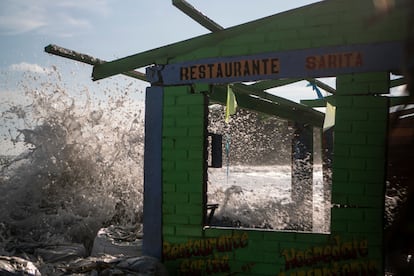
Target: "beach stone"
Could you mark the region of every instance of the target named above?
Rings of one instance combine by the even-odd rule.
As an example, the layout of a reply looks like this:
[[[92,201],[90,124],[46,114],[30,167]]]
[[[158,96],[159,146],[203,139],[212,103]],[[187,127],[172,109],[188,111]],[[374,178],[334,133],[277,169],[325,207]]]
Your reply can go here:
[[[168,272],[166,268],[158,259],[148,256],[142,256],[140,257],[128,258],[118,263],[116,267],[122,269],[126,269],[135,272],[140,273],[140,275],[157,276],[168,276]]]
[[[44,262],[53,263],[58,262],[69,261],[75,259],[86,257],[86,250],[83,244],[69,244],[65,245],[54,245],[46,246],[42,248],[37,248],[34,254],[42,258]]]
[[[11,256],[0,256],[0,275],[5,276],[15,276],[19,275],[36,276],[41,276],[41,274],[37,267],[32,262],[19,257]]]
[[[91,256],[97,257],[103,255],[112,255],[135,256],[142,256],[142,228],[131,228],[120,226],[116,226],[112,225],[106,228],[101,228],[98,232],[96,237],[95,237],[91,253]]]

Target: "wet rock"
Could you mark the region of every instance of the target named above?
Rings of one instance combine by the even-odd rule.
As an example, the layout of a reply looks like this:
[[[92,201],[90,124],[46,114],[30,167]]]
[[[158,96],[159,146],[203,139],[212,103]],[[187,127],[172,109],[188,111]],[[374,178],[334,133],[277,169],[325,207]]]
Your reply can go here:
[[[90,257],[83,259],[81,259],[67,263],[63,269],[67,273],[87,275],[126,275],[149,276],[168,276],[168,272],[163,264],[155,258],[147,256],[133,257],[103,255],[99,257]]]
[[[66,263],[61,266],[61,269],[68,273],[89,273],[105,271],[105,270],[113,268],[123,259],[123,257],[119,257],[108,255],[104,255],[99,257],[89,257],[81,259],[74,260],[70,262]]]
[[[32,276],[41,276],[41,274],[37,267],[32,262],[19,257],[0,256],[0,275],[9,276],[25,275]]]
[[[96,257],[107,254],[108,255],[138,256],[142,256],[142,226],[136,227],[132,227],[116,226],[112,225],[108,227],[100,229],[97,234],[94,241],[92,250],[91,255]]]
[[[84,244],[76,243],[60,244],[62,243],[51,244],[23,241],[14,241],[9,243],[3,250],[5,256],[0,257],[0,275],[60,276],[67,275],[90,276],[120,275],[159,276],[163,276],[168,275],[166,268],[158,259],[147,256],[141,256],[142,240],[142,226],[136,227],[110,226],[110,227],[99,230],[94,242],[93,251],[93,255],[87,257],[87,251]]]
[[[86,257],[86,250],[83,244],[69,244],[65,245],[54,245],[46,246],[42,248],[37,248],[34,252],[36,256],[41,257],[44,262],[51,263],[59,262],[68,261],[80,258]]]
[[[147,256],[143,256],[139,257],[129,258],[118,263],[116,267],[124,270],[128,270],[142,274],[146,275],[161,276],[165,276],[169,275],[164,265],[161,263],[155,258]]]

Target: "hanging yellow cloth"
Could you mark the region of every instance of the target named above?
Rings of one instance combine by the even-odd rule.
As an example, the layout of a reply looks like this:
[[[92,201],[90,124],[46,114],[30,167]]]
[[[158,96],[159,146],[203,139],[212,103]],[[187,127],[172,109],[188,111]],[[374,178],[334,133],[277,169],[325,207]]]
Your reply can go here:
[[[228,123],[229,123],[230,115],[232,115],[236,113],[237,105],[237,101],[233,91],[232,90],[232,89],[229,84],[227,87],[227,98],[226,107],[225,122]]]
[[[323,126],[323,131],[325,131],[334,126],[335,124],[335,117],[336,107],[327,102],[325,116],[325,118]]]

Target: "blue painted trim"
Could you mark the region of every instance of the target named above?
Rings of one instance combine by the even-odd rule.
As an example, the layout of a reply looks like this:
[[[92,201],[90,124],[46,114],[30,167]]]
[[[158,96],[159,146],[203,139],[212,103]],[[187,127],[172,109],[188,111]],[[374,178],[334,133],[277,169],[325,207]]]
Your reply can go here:
[[[262,80],[267,79],[293,78],[326,77],[336,76],[344,74],[370,72],[389,71],[401,69],[403,58],[403,44],[398,41],[388,42],[352,45],[346,45],[326,47],[263,53],[246,56],[218,57],[155,66],[147,68],[147,79],[152,83],[167,85],[179,85],[195,83],[212,83],[212,84]]]
[[[146,89],[145,112],[145,138],[144,161],[144,204],[143,211],[144,215],[143,222],[143,229],[144,233],[143,240],[143,255],[155,257],[161,260],[162,256],[162,136],[163,92],[163,88],[159,87],[150,87]]]

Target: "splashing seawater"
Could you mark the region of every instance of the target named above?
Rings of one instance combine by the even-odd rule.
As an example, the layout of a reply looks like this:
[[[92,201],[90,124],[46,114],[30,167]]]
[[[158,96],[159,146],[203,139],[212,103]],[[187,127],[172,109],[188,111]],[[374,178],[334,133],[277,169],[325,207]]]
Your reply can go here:
[[[30,77],[30,85],[21,85],[29,104],[9,103],[6,109],[1,105],[1,118],[3,127],[10,127],[8,131],[2,130],[3,138],[16,145],[25,144],[25,150],[16,156],[3,157],[0,169],[0,249],[13,242],[38,242],[49,243],[79,242],[90,246],[99,228],[111,224],[134,225],[141,223],[143,198],[142,191],[144,129],[143,124],[143,102],[132,99],[130,85],[111,92],[111,96],[99,95],[93,100],[86,88],[81,91],[82,97],[71,96],[61,83],[59,74],[55,67],[45,80],[37,77]]]
[[[321,233],[329,232],[330,202],[323,200],[327,190],[323,183],[321,159],[320,136],[314,135],[314,148],[313,163],[307,159],[301,160],[303,169],[314,171],[311,179],[296,180],[296,186],[292,187],[292,142],[294,135],[294,129],[288,121],[273,116],[267,115],[244,109],[240,109],[231,119],[229,124],[224,123],[222,106],[211,105],[209,111],[209,132],[223,134],[226,145],[223,150],[223,154],[226,158],[222,169],[208,168],[207,200],[211,204],[219,204],[209,224],[214,226],[282,230],[311,231]],[[311,189],[310,193],[298,200],[292,196],[294,188],[299,186]],[[310,214],[303,211],[312,209]]]

